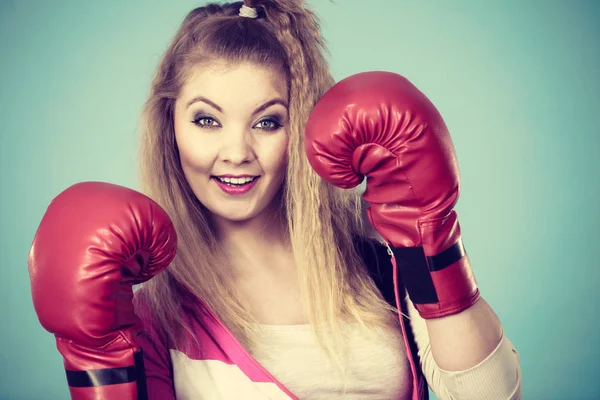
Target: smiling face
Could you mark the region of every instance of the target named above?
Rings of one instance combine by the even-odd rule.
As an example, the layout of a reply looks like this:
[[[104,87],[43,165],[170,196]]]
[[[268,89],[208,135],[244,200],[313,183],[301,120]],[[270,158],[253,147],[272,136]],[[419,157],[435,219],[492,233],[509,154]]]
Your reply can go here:
[[[249,63],[243,63],[231,66],[223,62],[215,62],[194,69],[182,88],[175,104],[174,117],[175,135],[183,171],[196,197],[212,214],[216,220],[245,221],[269,212],[278,206],[279,199],[277,195],[284,179],[286,166],[288,137],[286,127],[288,121],[287,86],[284,74],[277,69]]]

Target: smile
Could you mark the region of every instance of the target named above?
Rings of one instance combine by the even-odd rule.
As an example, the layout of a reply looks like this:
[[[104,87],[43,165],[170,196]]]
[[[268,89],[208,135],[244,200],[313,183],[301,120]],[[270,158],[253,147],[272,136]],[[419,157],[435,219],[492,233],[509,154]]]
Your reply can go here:
[[[258,177],[243,177],[239,178],[225,177],[216,177],[218,180],[224,183],[232,185],[243,185],[251,182],[253,181]]]
[[[247,193],[254,187],[260,176],[241,176],[237,177],[227,176],[213,176],[215,182],[220,189],[224,192],[229,195],[239,195]]]

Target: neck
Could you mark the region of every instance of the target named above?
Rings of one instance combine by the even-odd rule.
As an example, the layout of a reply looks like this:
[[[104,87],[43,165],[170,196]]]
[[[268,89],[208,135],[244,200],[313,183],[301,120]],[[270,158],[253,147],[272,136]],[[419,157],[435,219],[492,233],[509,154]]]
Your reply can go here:
[[[243,221],[236,221],[222,220],[216,223],[217,233],[218,240],[225,246],[232,248],[245,247],[252,247],[252,245],[258,245],[272,243],[279,243],[288,242],[287,237],[288,236],[285,216],[280,213],[269,213],[265,212],[251,219]]]
[[[257,268],[269,268],[271,263],[265,261],[290,250],[289,233],[285,216],[283,212],[270,206],[258,215],[250,219],[242,221],[233,221],[215,217],[213,222],[216,229],[217,237],[224,249],[225,253],[234,269],[234,273],[243,275],[250,273]]]

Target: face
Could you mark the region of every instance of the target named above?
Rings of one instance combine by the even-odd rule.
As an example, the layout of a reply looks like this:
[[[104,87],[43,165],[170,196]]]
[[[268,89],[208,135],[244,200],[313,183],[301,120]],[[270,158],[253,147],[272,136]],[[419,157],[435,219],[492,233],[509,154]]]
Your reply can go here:
[[[287,87],[284,75],[277,69],[247,63],[228,65],[223,62],[215,62],[195,69],[183,86],[175,104],[174,119],[175,134],[182,167],[188,182],[199,201],[208,209],[217,220],[244,221],[269,213],[280,201],[277,196],[285,175],[288,138],[286,127],[288,122]]]

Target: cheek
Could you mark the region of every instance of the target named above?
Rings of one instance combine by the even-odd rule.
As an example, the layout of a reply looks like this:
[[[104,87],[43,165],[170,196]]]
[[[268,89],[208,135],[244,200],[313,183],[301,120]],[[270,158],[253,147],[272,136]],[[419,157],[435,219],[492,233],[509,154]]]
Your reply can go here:
[[[262,161],[261,163],[264,169],[273,174],[277,175],[281,175],[285,174],[285,170],[287,163],[287,155],[288,137],[286,135],[280,138],[276,138],[261,149],[263,154],[260,157]]]
[[[214,155],[207,143],[203,143],[198,136],[191,135],[184,132],[180,132],[176,134],[176,142],[180,157],[180,161],[184,172],[189,179],[191,174],[207,173],[214,161]]]

